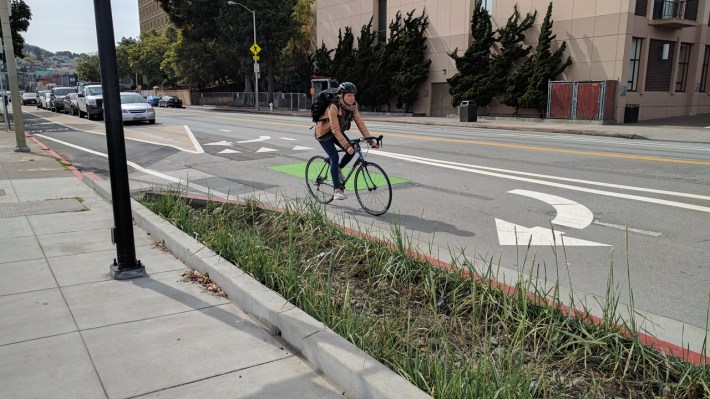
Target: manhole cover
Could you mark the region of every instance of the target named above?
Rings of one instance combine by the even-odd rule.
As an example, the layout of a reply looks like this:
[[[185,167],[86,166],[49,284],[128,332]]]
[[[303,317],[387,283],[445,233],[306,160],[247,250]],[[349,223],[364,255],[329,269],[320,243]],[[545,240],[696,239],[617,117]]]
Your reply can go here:
[[[82,211],[88,209],[79,200],[73,199],[56,199],[50,200],[32,201],[17,203],[0,204],[0,218],[6,218],[22,216],[45,214]]]

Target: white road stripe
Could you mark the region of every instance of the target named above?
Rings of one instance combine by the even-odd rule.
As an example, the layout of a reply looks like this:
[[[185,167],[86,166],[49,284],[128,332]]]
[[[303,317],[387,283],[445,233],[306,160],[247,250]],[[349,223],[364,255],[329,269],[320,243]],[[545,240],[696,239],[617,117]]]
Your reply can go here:
[[[491,176],[537,184],[606,196],[626,199],[675,207],[703,212],[710,213],[710,207],[652,198],[635,195],[625,194],[582,187],[552,182],[541,180],[509,175],[501,173],[491,172],[483,169],[494,169],[480,167],[469,165],[466,167],[458,166],[454,163],[434,160],[428,160],[425,158],[415,157],[381,151],[374,151],[370,153],[417,163],[464,171],[478,174]],[[641,188],[629,188],[625,186],[618,187],[650,192],[661,191]],[[676,193],[672,195],[691,197],[704,197],[691,194],[680,193]],[[589,182],[586,184],[607,185],[603,183]],[[514,172],[512,173],[525,174],[521,172]]]
[[[415,159],[432,162],[443,165],[461,166],[467,169],[476,169],[534,177],[578,183],[612,188],[616,188],[633,191],[640,191],[650,193],[697,199],[710,201],[710,196],[696,194],[646,188],[585,180],[525,172],[467,164],[426,158],[382,151],[372,151],[370,154],[382,155],[394,158],[403,159]]]
[[[628,231],[655,237],[662,235],[662,233],[658,232],[644,230],[635,228],[631,228],[627,226],[621,225],[602,222],[595,220],[592,224],[623,230],[628,230]]]
[[[189,137],[196,149],[197,154],[198,153],[204,153],[204,150],[196,139],[189,126],[185,125],[184,126],[184,127]]]
[[[143,167],[131,161],[127,161],[127,165],[141,172],[158,177],[177,184],[184,185],[188,184],[185,180]],[[35,134],[35,136],[62,144],[89,153],[107,158],[108,158],[108,155],[100,152],[83,147],[47,136],[40,134]],[[214,195],[223,198],[230,198],[227,194],[207,188],[193,182],[189,182],[189,186],[192,189],[208,194]]]

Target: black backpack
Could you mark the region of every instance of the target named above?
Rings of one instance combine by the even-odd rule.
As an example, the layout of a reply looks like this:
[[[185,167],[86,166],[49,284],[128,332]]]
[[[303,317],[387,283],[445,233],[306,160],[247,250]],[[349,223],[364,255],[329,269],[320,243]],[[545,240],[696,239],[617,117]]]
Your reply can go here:
[[[338,93],[338,88],[330,88],[320,92],[314,97],[313,102],[311,108],[311,115],[313,122],[318,122],[323,115],[330,104],[334,101],[336,96]]]

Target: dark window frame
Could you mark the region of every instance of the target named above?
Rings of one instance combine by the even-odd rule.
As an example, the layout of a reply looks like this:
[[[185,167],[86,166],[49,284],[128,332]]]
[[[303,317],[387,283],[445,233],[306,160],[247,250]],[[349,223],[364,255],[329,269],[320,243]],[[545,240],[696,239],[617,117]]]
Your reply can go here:
[[[690,62],[690,56],[692,48],[692,43],[681,43],[680,48],[676,74],[676,81],[675,92],[684,92],[686,91],[688,71]],[[680,74],[680,81],[678,78]]]
[[[707,88],[708,68],[710,64],[710,46],[706,45],[705,50],[703,62],[701,79],[700,92],[706,92]]]
[[[627,90],[634,92],[638,91],[639,75],[641,59],[641,54],[643,39],[637,37],[633,37],[632,40],[632,47],[631,45],[632,52],[630,60],[630,78],[627,82]]]
[[[382,41],[386,41],[387,27],[388,27],[387,20],[387,0],[378,0],[378,17],[377,34],[378,40]]]

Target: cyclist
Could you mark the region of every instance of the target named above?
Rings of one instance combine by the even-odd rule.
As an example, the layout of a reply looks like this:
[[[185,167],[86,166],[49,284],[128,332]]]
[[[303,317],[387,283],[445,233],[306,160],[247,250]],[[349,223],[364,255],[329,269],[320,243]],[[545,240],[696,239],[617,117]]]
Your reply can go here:
[[[372,137],[369,132],[358,110],[358,105],[354,98],[357,93],[357,87],[352,82],[343,82],[338,86],[337,95],[334,100],[328,107],[323,115],[316,124],[316,138],[330,159],[330,170],[333,182],[334,191],[334,198],[340,200],[347,199],[340,186],[344,178],[341,169],[351,161],[354,155],[354,150],[344,132],[350,129],[351,121],[355,122],[361,134],[365,137]],[[346,152],[342,159],[339,159],[336,146],[342,149]],[[372,148],[380,148],[376,143],[372,143]]]

